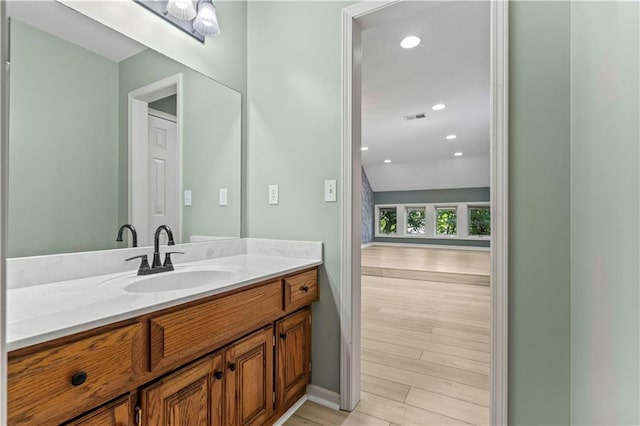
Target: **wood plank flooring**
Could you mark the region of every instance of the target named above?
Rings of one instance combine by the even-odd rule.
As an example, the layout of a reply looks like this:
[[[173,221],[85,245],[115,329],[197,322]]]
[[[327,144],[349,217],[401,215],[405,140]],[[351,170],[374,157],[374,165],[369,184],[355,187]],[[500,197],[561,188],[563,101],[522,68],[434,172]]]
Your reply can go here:
[[[403,278],[419,280],[481,285],[488,286],[490,281],[490,251],[402,247],[380,246],[370,246],[362,250],[362,274],[366,275],[393,278]]]
[[[466,424],[485,425],[489,423],[490,350],[489,345],[490,310],[489,287],[476,285],[374,276],[362,276],[362,310],[361,401],[353,412],[334,411],[308,401],[287,421],[286,425],[416,425],[457,425]],[[458,260],[458,266],[444,262],[437,266],[452,272],[489,270],[488,252],[472,252],[483,254],[485,265],[475,256],[467,257],[471,265]],[[433,259],[451,259],[451,254],[428,254]],[[363,250],[363,264],[368,251],[374,246]],[[405,267],[409,262],[405,259],[400,266]],[[394,257],[399,260],[403,255],[399,254]]]
[[[387,246],[370,246],[362,249],[362,266],[414,270],[421,270],[446,273],[490,274],[490,251],[430,248]]]

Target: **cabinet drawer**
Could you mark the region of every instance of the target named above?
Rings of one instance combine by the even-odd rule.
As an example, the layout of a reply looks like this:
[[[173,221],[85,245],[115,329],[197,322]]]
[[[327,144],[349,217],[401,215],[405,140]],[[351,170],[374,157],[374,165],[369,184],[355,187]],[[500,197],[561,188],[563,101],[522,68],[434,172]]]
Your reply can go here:
[[[127,426],[134,423],[130,420],[132,408],[129,394],[125,397],[121,398],[114,402],[99,408],[73,421],[64,424],[64,426]]]
[[[151,369],[156,370],[165,368],[207,353],[273,320],[282,313],[282,281],[275,281],[255,288],[243,291],[152,318],[150,322],[151,341],[150,350]]]
[[[318,292],[317,269],[315,269],[284,278],[285,286],[284,287],[285,295],[285,310],[292,311],[318,300]]]
[[[8,402],[9,424],[53,424],[79,415],[122,393],[122,389],[135,379],[134,359],[139,356],[134,349],[140,336],[140,324],[134,324],[16,358],[9,361],[8,370]]]

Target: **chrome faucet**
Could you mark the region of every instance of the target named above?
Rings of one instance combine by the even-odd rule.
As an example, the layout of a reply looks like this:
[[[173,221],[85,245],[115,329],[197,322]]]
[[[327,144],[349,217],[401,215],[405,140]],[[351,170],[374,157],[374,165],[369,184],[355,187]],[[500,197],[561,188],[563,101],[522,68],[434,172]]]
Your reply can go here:
[[[177,252],[177,251],[165,253],[164,263],[160,263],[159,239],[163,230],[167,233],[168,241],[168,245],[171,246],[175,245],[171,229],[166,225],[160,225],[156,230],[154,236],[154,246],[153,261],[151,266],[149,266],[147,254],[136,256],[126,259],[128,261],[140,258],[141,262],[137,275],[146,275],[164,272],[173,271],[174,267],[171,258],[171,254],[184,254],[184,252]]]
[[[134,226],[130,224],[124,224],[119,228],[116,241],[118,242],[122,242],[123,240],[123,233],[125,229],[129,229],[132,235],[132,245],[133,247],[137,247],[137,234],[136,230]]]

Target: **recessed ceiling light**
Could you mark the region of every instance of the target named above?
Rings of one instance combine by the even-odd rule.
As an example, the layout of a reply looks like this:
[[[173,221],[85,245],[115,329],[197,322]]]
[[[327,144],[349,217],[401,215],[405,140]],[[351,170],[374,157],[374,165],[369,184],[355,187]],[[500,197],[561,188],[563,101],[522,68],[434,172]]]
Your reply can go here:
[[[445,104],[436,104],[432,106],[432,110],[436,111],[445,109]]]
[[[447,135],[446,138],[447,140],[451,140],[456,139],[457,136],[453,134],[449,135]]]
[[[362,151],[366,151],[370,149],[369,148],[365,146],[362,146],[361,149]]]
[[[419,45],[421,41],[419,37],[415,36],[408,36],[403,39],[400,44],[402,48],[409,49],[413,48]]]
[[[391,163],[391,160],[390,159],[386,159],[385,158],[384,163]]]
[[[463,152],[456,152],[455,151],[454,156],[458,157],[463,155]]]

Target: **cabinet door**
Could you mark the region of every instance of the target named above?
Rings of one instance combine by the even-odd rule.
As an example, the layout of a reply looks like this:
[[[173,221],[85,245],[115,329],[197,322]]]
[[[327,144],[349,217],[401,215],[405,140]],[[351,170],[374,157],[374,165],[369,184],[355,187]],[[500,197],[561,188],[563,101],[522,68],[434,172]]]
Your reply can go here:
[[[226,424],[241,426],[248,425],[263,425],[272,414],[274,406],[273,369],[274,360],[273,355],[273,327],[268,327],[251,335],[229,347],[225,354],[226,371],[225,376],[226,412]]]
[[[307,308],[290,315],[276,323],[277,357],[276,365],[277,371],[276,381],[277,397],[277,407],[279,408],[304,394],[310,378],[310,310]]]
[[[216,377],[216,372],[221,370],[222,364],[222,354],[215,354],[186,367],[167,377],[145,388],[140,391],[140,401],[142,425],[166,426],[173,425],[206,426],[219,424],[222,418],[221,405],[222,381]]]
[[[82,417],[81,418],[65,424],[69,426],[125,426],[132,425],[131,416],[131,411],[130,396],[128,396],[121,398],[114,402],[103,407],[97,409]]]

